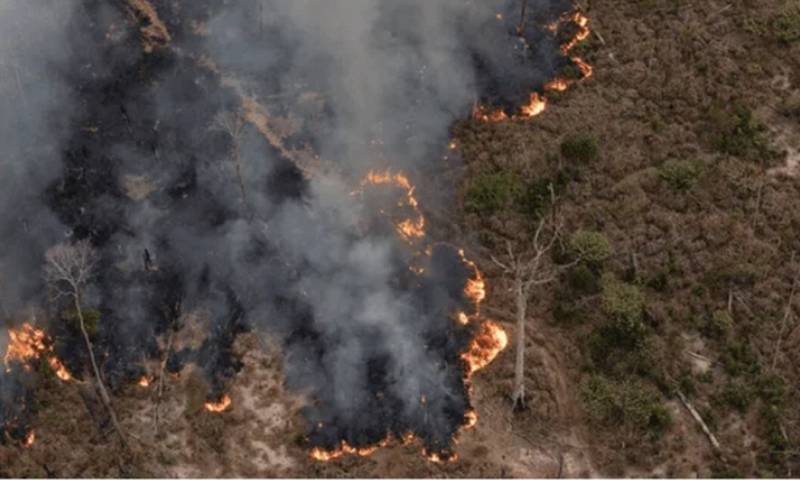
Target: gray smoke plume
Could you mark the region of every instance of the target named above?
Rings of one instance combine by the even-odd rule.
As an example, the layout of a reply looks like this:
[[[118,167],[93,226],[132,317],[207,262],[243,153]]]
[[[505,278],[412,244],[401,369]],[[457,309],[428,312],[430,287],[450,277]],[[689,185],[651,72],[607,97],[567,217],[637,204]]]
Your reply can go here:
[[[528,25],[521,35],[516,32],[518,9],[517,1],[418,0],[264,1],[230,2],[219,0],[152,1],[173,39],[167,47],[145,54],[124,7],[99,1],[69,2],[36,2],[49,13],[71,6],[79,12],[42,25],[45,47],[31,58],[25,101],[29,106],[18,132],[1,131],[19,162],[3,162],[1,235],[10,247],[0,254],[1,277],[21,276],[18,290],[3,290],[3,303],[13,310],[37,288],[43,250],[69,232],[73,239],[89,238],[102,255],[102,267],[90,299],[103,315],[95,342],[112,388],[141,374],[143,360],[161,356],[155,338],[180,327],[182,312],[203,311],[211,320],[208,338],[200,348],[175,351],[169,358],[174,370],[193,360],[207,372],[214,394],[220,394],[239,367],[231,351],[237,333],[253,327],[282,339],[288,386],[306,393],[311,401],[305,412],[311,445],[334,449],[343,440],[354,446],[371,445],[390,434],[414,433],[430,452],[446,453],[470,406],[460,353],[467,347],[475,328],[454,322],[455,312],[474,309],[462,291],[471,272],[453,247],[426,238],[410,248],[386,215],[405,193],[399,189],[353,194],[367,170],[387,168],[424,176],[444,150],[452,122],[468,115],[475,101],[517,106],[557,68],[557,42],[538,28],[567,10],[566,1],[530,0]],[[287,153],[271,144],[248,122],[220,129],[218,119],[242,110],[245,95],[300,123],[285,147],[310,149],[335,169],[314,171],[306,179]],[[73,372],[86,366],[76,337],[62,321],[50,330],[63,341],[60,354]],[[29,2],[19,0],[7,6],[23,19]],[[218,70],[204,67],[200,59],[209,57]],[[12,54],[25,57],[25,47],[15,46]],[[42,91],[32,79],[44,76]],[[421,262],[424,274],[408,268]],[[16,102],[2,114],[22,108]]]

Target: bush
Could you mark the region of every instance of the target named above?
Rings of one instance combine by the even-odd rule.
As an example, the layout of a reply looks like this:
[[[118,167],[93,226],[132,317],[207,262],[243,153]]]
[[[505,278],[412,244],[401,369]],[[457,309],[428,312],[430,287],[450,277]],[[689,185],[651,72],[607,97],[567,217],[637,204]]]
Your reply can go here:
[[[721,400],[726,404],[732,407],[741,413],[746,413],[754,398],[754,393],[752,388],[744,382],[740,381],[731,381],[726,384],[721,394]]]
[[[539,219],[545,212],[550,207],[553,194],[557,186],[549,179],[543,178],[541,179],[536,179],[526,184],[521,190],[515,202],[519,211],[528,216],[535,219]]]
[[[712,124],[713,135],[712,142],[715,148],[721,152],[734,156],[745,157],[751,157],[755,155],[765,155],[767,151],[767,145],[761,134],[765,128],[755,120],[750,110],[741,106],[737,106],[731,111],[716,111],[712,116]]]
[[[660,435],[666,431],[671,424],[671,418],[668,411],[662,403],[658,391],[653,387],[639,380],[612,381],[602,376],[593,376],[583,383],[581,390],[581,397],[591,418],[600,423],[610,426],[629,426],[642,433],[646,432],[656,435]]]
[[[791,43],[800,40],[800,6],[796,5],[786,6],[780,14],[775,19],[773,23],[773,30],[777,39],[785,43]]]
[[[643,321],[643,315],[645,302],[644,297],[638,287],[621,282],[611,275],[604,275],[602,279],[602,304],[604,312],[612,318],[614,327],[625,343],[637,344],[642,340],[646,332],[646,327]]]
[[[591,294],[598,293],[600,289],[599,279],[596,273],[585,264],[579,264],[569,272],[568,281],[571,288],[576,291],[585,294]]]
[[[701,168],[698,163],[686,160],[668,160],[659,168],[659,179],[666,184],[669,189],[678,192],[682,192],[689,191],[696,183],[701,173]]]
[[[599,266],[613,254],[612,246],[606,236],[599,232],[591,231],[578,231],[572,235],[569,245],[574,255],[590,265]]]
[[[709,317],[706,327],[706,334],[713,338],[720,338],[726,336],[733,326],[733,319],[727,310],[716,310]]]
[[[721,355],[721,362],[725,371],[731,376],[748,375],[754,375],[760,373],[760,366],[757,358],[746,340],[742,340],[728,345]]]
[[[509,206],[512,200],[518,198],[521,189],[519,180],[515,175],[505,172],[501,173],[485,174],[479,176],[474,179],[467,190],[465,200],[465,207],[470,211],[477,213],[490,215]]]
[[[565,159],[587,163],[596,159],[599,155],[599,149],[595,138],[587,135],[580,135],[567,137],[561,144],[561,154]]]

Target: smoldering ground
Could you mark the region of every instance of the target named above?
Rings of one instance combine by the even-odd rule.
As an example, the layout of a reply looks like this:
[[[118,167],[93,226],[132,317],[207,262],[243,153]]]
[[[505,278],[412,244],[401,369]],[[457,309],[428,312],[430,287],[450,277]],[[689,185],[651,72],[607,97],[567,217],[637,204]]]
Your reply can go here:
[[[171,370],[192,360],[207,373],[213,396],[221,394],[239,365],[231,350],[236,333],[254,328],[282,339],[288,385],[311,399],[305,411],[310,444],[330,449],[345,441],[353,447],[372,445],[390,434],[414,433],[430,452],[446,453],[470,406],[461,354],[467,347],[475,329],[454,321],[455,312],[475,309],[463,290],[471,271],[454,248],[427,238],[409,246],[386,215],[404,191],[353,192],[369,169],[395,169],[423,176],[445,147],[451,122],[468,114],[476,101],[517,106],[559,66],[558,43],[540,27],[570,8],[564,1],[531,1],[522,33],[518,32],[518,2],[404,1],[151,1],[170,34],[169,45],[147,52],[141,46],[139,19],[121,2],[41,2],[25,2],[26,14],[13,7],[3,19],[52,16],[58,7],[70,12],[37,26],[46,48],[26,57],[24,46],[13,46],[6,56],[23,57],[50,88],[25,86],[26,117],[2,132],[11,160],[3,163],[2,235],[7,249],[2,253],[3,303],[11,319],[25,305],[46,303],[40,272],[44,250],[57,242],[89,239],[100,254],[100,267],[86,301],[101,313],[94,339],[106,378],[114,389],[142,375],[144,362],[164,355],[157,339],[181,328],[188,311],[208,318],[209,333],[200,347],[168,352]],[[220,129],[218,118],[240,119],[245,95],[299,125],[280,148],[247,122]],[[57,353],[78,377],[86,368],[86,354],[63,306],[50,303],[49,331],[59,339]],[[304,176],[291,153],[293,147],[312,149],[329,167]],[[311,95],[323,100],[312,108],[305,100]],[[421,261],[422,271],[408,268]]]

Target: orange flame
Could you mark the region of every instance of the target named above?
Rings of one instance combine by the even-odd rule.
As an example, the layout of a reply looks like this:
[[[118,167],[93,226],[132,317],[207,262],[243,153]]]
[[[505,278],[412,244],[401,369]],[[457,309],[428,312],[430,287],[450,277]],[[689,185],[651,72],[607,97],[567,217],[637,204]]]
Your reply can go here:
[[[473,410],[468,410],[465,414],[464,418],[465,420],[464,426],[463,428],[467,429],[471,429],[477,424],[478,418],[477,412]]]
[[[210,412],[215,413],[220,413],[228,409],[232,402],[230,397],[225,393],[218,402],[205,402],[205,409]]]
[[[566,54],[571,50],[579,43],[587,39],[591,32],[588,26],[589,20],[588,18],[580,12],[575,12],[571,19],[579,28],[578,31],[572,39],[561,47],[562,54]]]
[[[22,443],[23,447],[28,448],[29,448],[34,444],[36,436],[34,431],[32,429],[26,436]]]
[[[521,107],[521,116],[524,117],[528,117],[528,118],[537,116],[544,112],[547,106],[547,98],[540,96],[538,92],[534,92],[530,94],[530,103]]]
[[[60,380],[65,381],[72,380],[72,376],[59,359],[54,355],[52,345],[50,345],[47,336],[43,330],[37,328],[26,322],[21,325],[18,329],[12,329],[8,331],[10,339],[4,358],[4,363],[6,371],[10,371],[12,362],[18,362],[23,364],[25,369],[31,371],[30,362],[44,355],[48,364]]]
[[[142,376],[137,383],[139,387],[145,388],[149,387],[150,383],[150,379],[146,376]]]
[[[490,321],[485,321],[481,324],[479,334],[474,338],[466,352],[462,353],[461,357],[465,362],[467,370],[467,377],[471,376],[478,371],[490,364],[503,349],[505,349],[508,343],[508,338],[506,333],[501,327]]]
[[[378,444],[365,447],[351,447],[346,441],[342,441],[339,447],[332,450],[327,450],[317,447],[313,448],[309,453],[310,458],[320,461],[330,461],[344,456],[345,454],[361,456],[363,457],[368,456],[375,452],[378,448],[387,446],[389,442],[388,436],[387,438],[378,443]]]
[[[406,191],[406,195],[403,201],[398,202],[398,208],[409,207],[414,211],[414,218],[408,218],[401,221],[396,225],[397,232],[407,240],[411,240],[421,238],[425,236],[425,219],[419,210],[419,204],[414,194],[415,188],[404,174],[400,172],[392,174],[390,171],[382,172],[370,171],[360,184],[361,191],[368,185],[393,185]]]

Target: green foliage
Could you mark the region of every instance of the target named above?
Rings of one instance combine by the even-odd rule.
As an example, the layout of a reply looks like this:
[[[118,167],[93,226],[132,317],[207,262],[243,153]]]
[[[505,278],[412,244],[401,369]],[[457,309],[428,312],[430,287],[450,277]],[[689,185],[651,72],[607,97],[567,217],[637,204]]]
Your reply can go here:
[[[727,335],[733,327],[733,319],[727,310],[716,310],[708,317],[705,329],[706,335],[713,338],[721,338]]]
[[[645,284],[647,287],[659,292],[664,292],[668,289],[669,281],[667,273],[663,271],[659,271],[646,280]]]
[[[723,153],[744,158],[751,158],[757,156],[765,156],[768,152],[767,144],[763,137],[764,127],[757,122],[753,116],[751,111],[745,107],[737,106],[732,111],[718,110],[712,113],[712,143],[717,150]]]
[[[659,179],[666,184],[669,189],[676,192],[685,192],[690,190],[695,185],[701,174],[702,169],[699,163],[687,160],[667,160],[659,169]]]
[[[599,149],[597,141],[594,137],[586,135],[576,135],[567,137],[561,144],[560,150],[562,155],[565,159],[580,162],[587,163],[596,159],[599,155]]]
[[[551,205],[553,196],[556,190],[556,185],[548,179],[544,178],[540,178],[529,182],[521,188],[515,202],[518,210],[523,214],[531,218],[538,219],[543,215]]]
[[[736,380],[734,380],[727,383],[723,389],[720,396],[720,400],[724,403],[742,413],[746,413],[749,407],[752,403],[754,399],[754,392],[751,386],[747,382]]]
[[[774,20],[772,29],[777,39],[785,43],[792,43],[800,40],[800,5],[795,4],[793,5],[787,5]]]
[[[628,426],[642,433],[648,433],[658,437],[666,431],[671,424],[671,418],[668,411],[662,402],[658,391],[653,387],[640,380],[613,381],[596,374],[583,383],[581,390],[581,397],[591,418],[597,422],[609,426]]]
[[[465,205],[468,210],[478,214],[490,215],[496,212],[509,207],[512,201],[519,197],[522,186],[518,178],[513,174],[506,172],[479,175],[472,182],[466,191]]]
[[[96,309],[82,309],[85,329],[90,337],[95,337],[101,317],[100,311]],[[70,328],[77,332],[80,332],[80,326],[79,319],[77,312],[74,308],[66,309],[62,314],[62,318],[66,321]]]
[[[623,283],[611,275],[604,275],[601,281],[602,289],[602,306],[605,313],[611,317],[613,326],[621,341],[631,345],[638,344],[643,338],[646,332],[646,327],[643,320],[643,316],[645,301],[644,296],[637,286]]]
[[[574,255],[578,257],[583,261],[593,266],[599,266],[613,254],[613,250],[611,244],[605,235],[599,232],[591,231],[578,231],[571,236],[569,246]]]
[[[571,269],[568,275],[569,286],[575,291],[584,294],[592,294],[600,292],[600,284],[598,276],[595,272],[585,264],[578,264],[575,268]]]
[[[724,370],[731,376],[750,375],[754,375],[760,372],[760,366],[757,358],[753,352],[749,343],[745,340],[740,340],[732,343],[725,348],[720,358]]]

